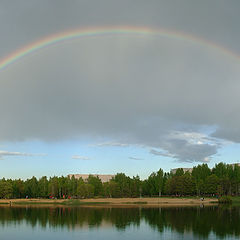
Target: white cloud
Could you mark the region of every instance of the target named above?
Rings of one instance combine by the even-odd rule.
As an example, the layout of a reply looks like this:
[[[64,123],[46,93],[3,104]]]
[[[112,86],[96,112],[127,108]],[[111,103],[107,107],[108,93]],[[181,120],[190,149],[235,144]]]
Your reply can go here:
[[[85,156],[78,155],[74,155],[73,154],[72,159],[86,160],[90,160],[90,158]]]
[[[0,150],[0,159],[3,159],[5,157],[19,157],[24,156],[28,157],[37,156],[46,156],[46,154],[35,154],[31,153],[17,152],[6,151]]]
[[[90,146],[105,147],[129,147],[130,145],[131,144],[116,142],[102,142],[104,143],[100,143],[93,145]]]
[[[129,159],[134,160],[145,160],[143,158],[133,157],[129,157]]]
[[[190,144],[199,144],[199,145],[203,144],[218,145],[216,144],[220,141],[218,139],[211,137],[210,137],[206,134],[198,132],[177,131],[173,131],[169,133],[168,137],[171,139],[180,139],[185,140]]]
[[[205,157],[203,160],[203,162],[207,162],[206,163],[210,162],[210,157]]]

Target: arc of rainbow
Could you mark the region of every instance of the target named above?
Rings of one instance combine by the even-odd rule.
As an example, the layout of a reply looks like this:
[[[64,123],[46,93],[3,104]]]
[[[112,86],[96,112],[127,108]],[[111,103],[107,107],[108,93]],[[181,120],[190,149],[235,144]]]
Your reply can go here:
[[[165,29],[156,29],[144,27],[139,27],[121,26],[119,27],[107,27],[97,28],[77,29],[48,36],[44,38],[30,44],[16,51],[0,60],[0,70],[15,62],[20,59],[27,55],[32,53],[45,47],[51,45],[64,41],[76,38],[85,37],[97,36],[110,35],[136,35],[159,36],[171,38],[181,40],[187,41],[205,46],[232,57],[239,61],[240,57],[236,54],[228,49],[222,46],[206,40],[185,33],[179,32],[170,31]]]

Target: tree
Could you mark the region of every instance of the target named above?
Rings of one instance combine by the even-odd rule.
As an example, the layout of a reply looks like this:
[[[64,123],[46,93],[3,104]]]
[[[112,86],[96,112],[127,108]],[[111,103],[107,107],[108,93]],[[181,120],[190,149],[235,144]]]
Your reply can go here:
[[[215,174],[211,174],[213,175],[208,176],[205,183],[205,193],[210,194],[216,194],[219,189],[219,179]]]
[[[159,197],[161,196],[163,190],[164,176],[163,170],[160,168],[157,173],[156,178],[156,184],[158,189]]]
[[[12,194],[14,198],[20,198],[24,197],[24,182],[20,179],[12,181],[12,184],[13,194]]]
[[[193,168],[192,173],[192,174],[196,187],[197,194],[200,195],[204,190],[204,184],[206,181],[207,177],[211,175],[211,171],[206,163],[201,165],[197,165],[199,166]]]
[[[80,181],[83,179],[79,180],[77,180],[74,176],[74,174],[72,177],[67,179],[66,181],[67,189],[68,189],[67,194],[69,196],[76,196],[77,194],[77,190],[79,182]]]
[[[44,176],[40,178],[38,182],[39,192],[38,191],[38,196],[41,197],[45,198],[48,197],[48,184],[49,184],[48,180],[46,176]]]
[[[228,194],[226,193],[231,192],[231,185],[229,177],[231,177],[232,166],[227,166],[229,165],[222,163],[218,163],[220,164],[216,164],[212,171],[212,173],[216,175],[217,176],[219,180],[219,184],[221,189],[221,192],[224,194]]]
[[[48,189],[49,195],[56,197],[60,196],[59,195],[59,186],[58,177],[55,176],[55,177],[50,178],[48,186]]]
[[[184,170],[181,168],[179,168],[175,171],[177,172],[173,175],[178,176],[183,176],[184,174]]]
[[[139,197],[140,195],[141,190],[142,192],[141,187],[141,181],[139,177],[140,176],[135,176],[137,177],[133,177],[130,181],[130,187],[131,197]]]
[[[77,190],[77,196],[80,198],[86,198],[87,194],[87,192],[86,188],[85,183],[81,183],[83,184],[79,184]]]
[[[33,176],[31,179],[27,179],[25,182],[25,194],[30,197],[34,198],[38,197],[38,179],[37,181],[36,177]]]
[[[233,190],[236,195],[239,195],[240,193],[240,166],[236,165],[234,165],[233,172],[233,181],[232,179],[233,183],[232,182],[233,186],[232,186],[234,190]]]
[[[181,176],[183,179],[183,194],[186,195],[193,195],[196,191],[196,186],[193,178],[189,172],[187,172],[182,176]]]
[[[98,176],[96,177],[92,175],[88,175],[90,176],[88,177],[87,182],[93,186],[94,186],[94,196],[98,196],[102,195],[103,189],[102,183]]]
[[[119,189],[120,196],[118,197],[129,197],[131,196],[130,187],[130,178],[128,177],[123,173],[119,173],[117,174],[116,175],[112,181],[113,181],[118,184],[117,185]]]
[[[12,196],[13,190],[12,186],[10,182],[5,180],[6,179],[2,179],[1,181],[0,179],[0,198],[11,198]]]
[[[146,183],[148,189],[149,195],[153,196],[156,195],[161,196],[162,192],[163,192],[164,184],[164,174],[162,169],[161,168],[157,171],[159,172],[153,172],[148,178]]]
[[[221,162],[221,163],[214,165],[216,166],[212,169],[212,173],[214,174],[219,178],[227,177],[227,165]]]
[[[77,196],[81,198],[90,198],[94,196],[94,186],[91,184],[86,183],[82,183],[81,185],[80,183],[77,189]]]

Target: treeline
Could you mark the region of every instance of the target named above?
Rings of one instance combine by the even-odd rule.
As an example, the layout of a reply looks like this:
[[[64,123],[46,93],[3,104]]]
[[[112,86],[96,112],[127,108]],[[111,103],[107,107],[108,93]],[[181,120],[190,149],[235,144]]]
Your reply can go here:
[[[24,181],[20,179],[16,180],[6,179],[0,179],[0,198],[47,198],[51,197],[58,198],[80,198],[103,197],[130,197],[151,196],[172,195],[177,196],[196,195],[200,196],[215,195],[240,195],[240,167],[237,165],[232,166],[224,163],[219,163],[211,170],[206,163],[193,168],[192,172],[184,172],[183,169],[177,169],[176,173],[164,173],[162,169],[152,173],[146,180],[140,180],[139,176],[133,177],[126,176],[124,173],[118,173],[113,179],[108,182],[104,183],[97,177],[90,175],[86,182],[82,178],[78,179],[66,177],[52,177],[48,179],[46,176],[39,178],[33,177]]]

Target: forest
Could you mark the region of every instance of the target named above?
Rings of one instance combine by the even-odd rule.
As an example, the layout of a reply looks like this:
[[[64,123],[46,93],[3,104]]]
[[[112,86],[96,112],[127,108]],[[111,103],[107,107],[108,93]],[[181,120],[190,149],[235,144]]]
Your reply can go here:
[[[87,180],[71,178],[62,176],[60,177],[55,176],[49,178],[45,176],[38,179],[34,176],[30,179],[23,180],[19,179],[8,179],[2,178],[0,181],[0,198],[81,198],[104,197],[114,198],[121,197],[145,197],[176,196],[203,196],[240,195],[240,166],[222,163],[218,163],[214,168],[210,169],[207,164],[199,165],[193,168],[192,172],[184,172],[180,167],[174,174],[171,172],[165,172],[161,169],[150,174],[147,179],[141,180],[139,176],[130,177],[122,173],[115,174],[115,177],[108,182],[102,183],[100,179],[97,177],[90,175]]]

